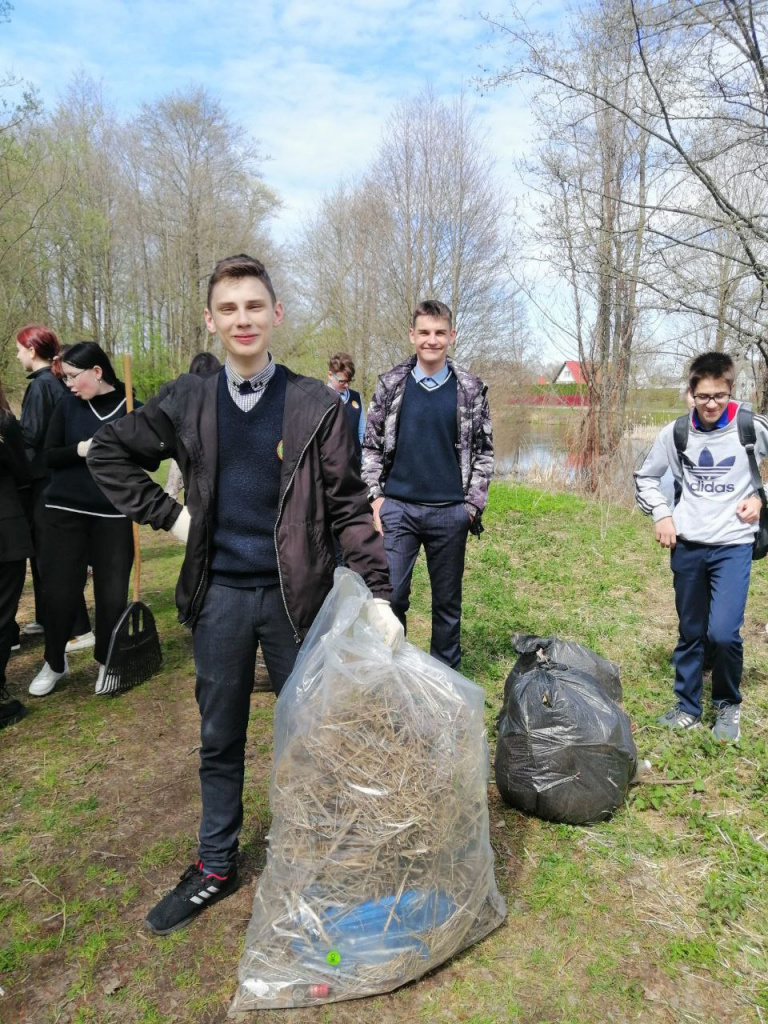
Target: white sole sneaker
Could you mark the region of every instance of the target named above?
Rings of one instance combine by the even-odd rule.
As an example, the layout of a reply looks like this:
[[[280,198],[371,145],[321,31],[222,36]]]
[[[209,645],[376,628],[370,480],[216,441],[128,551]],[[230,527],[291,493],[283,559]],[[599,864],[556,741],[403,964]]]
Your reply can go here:
[[[95,694],[99,695],[103,693],[104,689],[106,669],[105,665],[100,664],[94,690]]]
[[[94,632],[90,631],[86,633],[72,638],[65,646],[65,652],[67,654],[94,647],[95,643],[95,637]]]
[[[65,667],[63,672],[55,672],[46,661],[43,667],[31,682],[28,692],[34,696],[44,696],[52,692],[58,681],[69,674],[69,669],[65,658]]]
[[[21,633],[24,635],[42,635],[44,632],[44,627],[36,621],[28,623],[21,627]]]

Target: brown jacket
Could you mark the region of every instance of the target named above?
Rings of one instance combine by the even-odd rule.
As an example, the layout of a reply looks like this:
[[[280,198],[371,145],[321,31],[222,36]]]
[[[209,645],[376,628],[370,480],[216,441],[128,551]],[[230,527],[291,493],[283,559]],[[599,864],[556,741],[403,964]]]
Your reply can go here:
[[[347,566],[360,574],[374,596],[389,599],[391,590],[383,542],[374,529],[365,487],[361,479],[343,405],[325,383],[288,371],[283,424],[283,457],[278,513],[274,532],[282,597],[298,643],[304,637],[332,585],[335,564],[331,526],[338,535]],[[115,506],[132,519],[168,531],[181,513],[181,505],[145,474],[138,463],[156,458],[175,458],[183,475],[191,527],[175,597],[181,622],[194,626],[208,583],[216,500],[218,448],[217,411],[218,374],[206,378],[185,374],[161,389],[143,408],[97,431],[86,460],[96,481]]]

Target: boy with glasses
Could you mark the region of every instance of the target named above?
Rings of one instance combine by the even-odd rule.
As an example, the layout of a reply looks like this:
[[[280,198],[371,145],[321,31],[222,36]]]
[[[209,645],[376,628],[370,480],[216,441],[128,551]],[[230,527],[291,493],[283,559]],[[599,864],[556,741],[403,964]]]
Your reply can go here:
[[[667,728],[688,729],[700,726],[705,641],[712,648],[712,695],[716,716],[713,733],[720,742],[737,742],[740,736],[740,687],[743,665],[743,647],[740,631],[744,618],[750,576],[753,542],[762,504],[755,492],[746,449],[740,441],[737,425],[738,403],[730,400],[736,372],[731,356],[713,351],[696,357],[690,366],[689,391],[693,401],[684,451],[678,453],[674,422],[662,428],[635,479],[637,502],[642,511],[654,517],[656,541],[670,550],[680,634],[674,655],[676,704],[656,721]],[[660,480],[669,467],[681,493],[673,511],[660,491]],[[768,419],[754,415],[757,459],[768,454]]]

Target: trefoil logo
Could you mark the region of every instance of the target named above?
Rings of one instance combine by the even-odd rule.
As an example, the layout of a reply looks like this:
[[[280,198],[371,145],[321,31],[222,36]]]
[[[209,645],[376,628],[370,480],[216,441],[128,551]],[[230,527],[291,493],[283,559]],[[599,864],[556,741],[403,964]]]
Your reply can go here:
[[[721,482],[722,478],[728,475],[735,462],[735,456],[729,456],[716,464],[712,455],[708,448],[703,448],[699,455],[698,465],[686,457],[687,468],[691,478],[689,485],[692,493],[709,494],[726,494],[734,491],[734,484]]]

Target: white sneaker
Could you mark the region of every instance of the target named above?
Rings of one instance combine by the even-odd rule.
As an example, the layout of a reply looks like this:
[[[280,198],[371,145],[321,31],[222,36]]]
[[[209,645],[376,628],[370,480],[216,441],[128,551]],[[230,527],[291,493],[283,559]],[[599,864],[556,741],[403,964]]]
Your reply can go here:
[[[31,682],[28,692],[32,695],[37,696],[43,696],[51,693],[60,679],[69,674],[69,670],[67,662],[65,657],[65,666],[63,672],[55,672],[46,661],[43,667]]]
[[[95,637],[94,632],[90,631],[81,635],[72,637],[65,647],[65,653],[71,653],[86,649],[91,648],[95,645]]]
[[[21,633],[24,635],[42,635],[44,632],[44,628],[39,622],[34,621],[29,623],[28,623],[21,627]]]
[[[95,686],[95,694],[100,694],[104,692],[106,666],[102,664],[99,664],[99,668]]]

